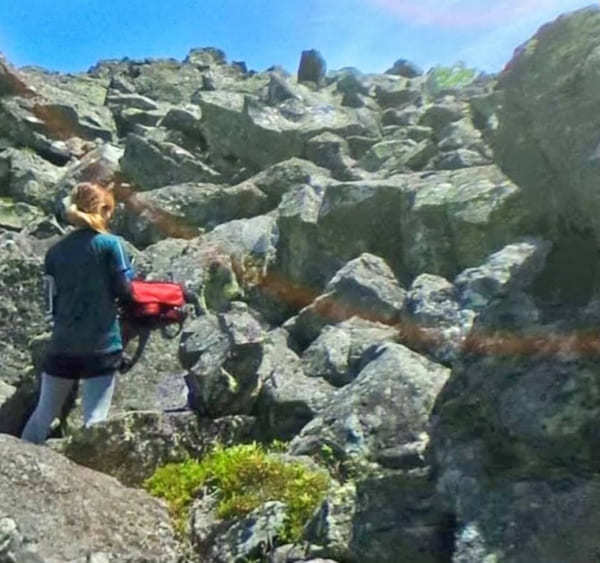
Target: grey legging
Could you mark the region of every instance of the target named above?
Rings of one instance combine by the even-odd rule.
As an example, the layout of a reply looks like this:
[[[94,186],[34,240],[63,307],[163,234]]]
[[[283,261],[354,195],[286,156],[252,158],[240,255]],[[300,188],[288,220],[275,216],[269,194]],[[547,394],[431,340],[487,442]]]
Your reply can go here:
[[[22,440],[39,444],[46,440],[52,422],[59,414],[76,380],[52,376],[44,372],[42,376],[40,396],[37,406],[27,423],[22,434]],[[84,422],[86,427],[106,419],[111,404],[115,383],[115,374],[111,374],[82,379]]]

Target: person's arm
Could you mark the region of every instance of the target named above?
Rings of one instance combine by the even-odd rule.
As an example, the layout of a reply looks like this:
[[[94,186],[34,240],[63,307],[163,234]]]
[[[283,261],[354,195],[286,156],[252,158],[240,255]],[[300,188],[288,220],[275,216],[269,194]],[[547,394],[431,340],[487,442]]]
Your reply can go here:
[[[51,262],[46,255],[44,266],[43,285],[44,311],[46,320],[51,321],[53,320],[55,311],[54,307],[54,303],[57,292],[55,279],[52,272]]]
[[[128,302],[131,298],[131,281],[134,276],[134,270],[131,262],[120,240],[115,237],[114,242],[111,248],[110,257],[111,280],[113,295],[122,302]]]

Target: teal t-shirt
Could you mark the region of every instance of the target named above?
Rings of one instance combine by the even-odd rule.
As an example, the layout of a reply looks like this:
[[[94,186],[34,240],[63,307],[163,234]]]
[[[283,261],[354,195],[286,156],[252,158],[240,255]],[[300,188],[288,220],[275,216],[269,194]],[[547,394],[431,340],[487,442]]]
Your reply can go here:
[[[45,264],[46,274],[53,276],[56,289],[53,305],[54,328],[48,352],[56,355],[83,356],[119,352],[122,348],[121,334],[117,314],[116,289],[119,277],[125,276],[132,279],[133,272],[130,261],[118,237],[111,234],[98,233],[90,229],[77,229],[51,247],[46,255]]]

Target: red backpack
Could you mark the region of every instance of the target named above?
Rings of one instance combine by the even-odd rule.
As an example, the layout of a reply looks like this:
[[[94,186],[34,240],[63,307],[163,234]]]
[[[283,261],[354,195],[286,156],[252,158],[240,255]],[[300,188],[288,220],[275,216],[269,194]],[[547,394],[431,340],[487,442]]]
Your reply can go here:
[[[136,280],[131,280],[131,300],[122,306],[120,316],[122,337],[124,347],[132,339],[139,335],[139,342],[134,356],[130,359],[125,359],[121,371],[126,371],[132,367],[141,355],[149,337],[150,331],[154,329],[160,329],[164,337],[173,338],[179,334],[186,316],[184,305],[189,302],[194,305],[196,315],[202,314],[202,308],[197,295],[187,289],[181,284],[173,282]],[[174,332],[166,329],[170,325],[179,325]]]
[[[138,323],[154,325],[152,327],[160,327],[175,323],[181,324],[185,318],[183,307],[187,301],[186,292],[181,284],[171,282],[132,280],[131,285],[132,301],[124,308],[126,317]]]

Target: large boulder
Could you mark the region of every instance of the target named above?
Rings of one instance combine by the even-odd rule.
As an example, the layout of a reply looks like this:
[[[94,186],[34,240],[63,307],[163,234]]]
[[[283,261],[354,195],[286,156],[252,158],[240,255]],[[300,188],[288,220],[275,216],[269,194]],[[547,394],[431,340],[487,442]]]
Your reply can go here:
[[[260,190],[251,184],[241,184],[229,188],[213,184],[191,183],[182,183],[155,189],[151,191],[132,194],[128,200],[124,212],[120,218],[119,232],[139,247],[145,247],[167,237],[189,238],[205,230],[209,230],[221,223],[262,214],[267,210],[266,197]]]
[[[0,546],[0,558],[5,561],[58,561],[71,562],[94,559],[102,556],[116,562],[174,562],[178,560],[178,550],[168,512],[165,506],[142,491],[124,487],[113,478],[80,466],[47,448],[31,445],[9,436],[0,435],[0,448],[3,460],[0,470],[0,519],[2,523],[2,542]],[[5,541],[8,534],[10,539],[8,549]]]
[[[65,440],[56,442],[52,447],[77,463],[115,477],[123,484],[131,487],[140,486],[146,478],[150,477],[159,466],[182,461],[190,457],[199,458],[206,454],[216,442],[225,446],[252,440],[254,420],[250,417],[236,416],[217,419],[200,418],[192,411],[171,413],[145,410],[132,412],[114,417],[88,428],[77,430]]]
[[[311,420],[330,398],[335,389],[323,379],[318,379],[304,373],[302,361],[287,345],[288,336],[284,329],[276,329],[266,334],[263,358],[258,371],[263,382],[256,407],[262,435],[266,439],[290,440]]]
[[[391,269],[383,259],[368,253],[364,253],[344,266],[328,281],[323,293],[310,304],[299,312],[298,316],[287,322],[285,326],[301,348],[304,348],[317,337],[322,328],[327,325],[334,325],[351,317],[357,317],[389,325],[393,325],[399,321],[404,305],[405,291],[399,284]]]
[[[401,240],[406,268],[414,275],[425,272],[442,276],[451,279],[463,269],[478,265],[491,253],[521,237],[535,232],[530,209],[524,205],[521,190],[495,166],[493,165],[447,172],[437,172],[419,177],[414,176],[409,179],[414,197],[399,230],[402,234]],[[387,258],[387,252],[382,257]]]
[[[306,529],[305,538],[311,544],[321,545],[320,555],[342,561],[362,561],[372,563],[396,563],[400,561],[410,561],[416,563],[439,563],[451,560],[453,533],[452,519],[444,509],[428,472],[424,470],[405,473],[398,471],[382,475],[370,475],[362,476],[342,486],[334,487]]]
[[[450,370],[425,358],[398,344],[385,343],[374,348],[363,359],[363,368],[352,382],[337,391],[316,418],[305,426],[292,443],[292,453],[304,453],[318,451],[322,444],[328,445],[344,455],[365,457],[374,460],[386,458],[386,451],[427,442],[427,434],[431,412],[437,397],[450,374]],[[399,457],[404,458],[409,467],[413,464],[420,464],[409,446]]]
[[[132,133],[127,138],[124,154],[120,161],[121,168],[124,174],[142,190],[150,190],[168,185],[187,182],[206,182],[217,183],[221,181],[221,175],[203,161],[200,154],[196,154],[172,142],[165,135],[143,136]]]
[[[186,378],[189,389],[189,405],[200,414],[215,418],[230,414],[247,414],[251,412],[262,384],[258,369],[262,361],[264,335],[261,327],[242,302],[232,304],[231,309],[216,316],[207,315],[190,324],[182,334],[179,355],[181,363],[188,371]]]
[[[29,348],[30,341],[36,336],[46,332],[47,325],[42,308],[42,273],[43,255],[51,241],[39,241],[23,234],[5,232],[0,234],[0,285],[3,298],[0,308],[0,315],[3,319],[0,329],[0,349],[2,353],[3,361],[0,377],[4,382],[13,385],[18,383],[24,378],[31,363]]]
[[[302,52],[297,75],[298,82],[312,82],[318,85],[324,80],[327,69],[327,66],[325,60],[319,51],[312,49],[314,50],[307,50]]]
[[[301,359],[304,372],[307,376],[322,378],[336,387],[341,387],[349,383],[356,378],[362,367],[361,362],[364,353],[372,347],[387,341],[392,341],[398,338],[398,328],[384,324],[363,319],[359,317],[353,317],[336,325],[326,325],[318,336],[302,354]]]
[[[561,300],[585,302],[598,284],[597,270],[589,265],[595,262],[596,247],[600,231],[600,205],[595,195],[598,172],[598,114],[595,110],[600,64],[600,10],[596,5],[562,16],[544,26],[528,41],[519,47],[499,78],[496,91],[487,96],[487,102],[478,104],[481,116],[492,120],[494,126],[489,132],[493,143],[496,160],[509,177],[523,189],[524,204],[534,212],[540,234],[555,243],[552,272],[548,276],[549,293],[559,291]],[[575,267],[582,277],[572,275]],[[566,269],[570,271],[569,275],[560,274]]]
[[[41,208],[48,213],[54,212],[57,193],[56,185],[64,170],[50,163],[31,151],[14,148],[10,148],[0,152],[0,194],[4,197],[10,197],[17,201],[27,203]]]

